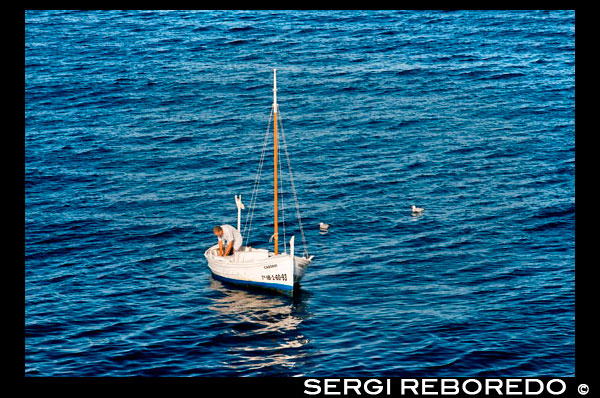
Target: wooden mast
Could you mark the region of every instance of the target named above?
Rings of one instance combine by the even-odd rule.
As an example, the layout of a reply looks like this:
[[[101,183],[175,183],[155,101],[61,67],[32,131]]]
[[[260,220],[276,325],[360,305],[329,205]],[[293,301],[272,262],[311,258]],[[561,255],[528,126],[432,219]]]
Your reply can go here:
[[[274,73],[274,86],[273,90],[274,100],[273,104],[274,122],[274,254],[278,256],[278,147],[277,118],[277,113],[278,109],[277,100],[276,73],[276,69],[273,69]]]

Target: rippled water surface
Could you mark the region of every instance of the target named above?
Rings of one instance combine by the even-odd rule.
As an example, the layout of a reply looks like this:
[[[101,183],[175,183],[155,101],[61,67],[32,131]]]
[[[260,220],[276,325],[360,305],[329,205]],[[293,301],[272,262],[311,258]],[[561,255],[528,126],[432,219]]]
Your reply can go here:
[[[410,11],[257,11],[96,11],[25,11],[25,376],[237,375],[436,376],[574,376],[575,72],[575,12],[563,11]],[[310,254],[316,255],[294,299],[232,288],[212,279],[202,252],[216,241],[211,229],[217,223],[236,223],[235,193],[249,200],[272,104],[272,68],[278,68],[278,97]],[[256,242],[266,242],[272,232],[270,192],[263,193],[267,201],[257,207],[253,227]],[[319,235],[318,222],[330,222],[330,233]],[[421,216],[411,215],[410,204],[426,208]],[[262,187],[269,189],[268,171]]]

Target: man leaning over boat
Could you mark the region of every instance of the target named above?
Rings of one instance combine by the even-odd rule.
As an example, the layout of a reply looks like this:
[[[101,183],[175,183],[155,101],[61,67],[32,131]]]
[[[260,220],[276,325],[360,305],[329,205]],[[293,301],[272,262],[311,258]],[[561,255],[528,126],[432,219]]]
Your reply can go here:
[[[219,249],[219,256],[227,256],[233,254],[241,248],[242,242],[242,237],[239,231],[234,227],[228,224],[223,224],[225,225],[215,226],[213,230],[214,234],[218,237]]]

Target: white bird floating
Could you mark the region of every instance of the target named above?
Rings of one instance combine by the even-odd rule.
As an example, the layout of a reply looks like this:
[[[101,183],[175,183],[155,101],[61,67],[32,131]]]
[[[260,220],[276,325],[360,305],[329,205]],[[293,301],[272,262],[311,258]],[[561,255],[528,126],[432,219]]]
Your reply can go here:
[[[322,222],[319,223],[320,232],[323,233],[324,233],[328,232],[329,224],[326,224]]]
[[[417,207],[413,204],[412,206],[411,204],[412,212],[415,213],[419,213],[419,214],[423,212],[424,208],[421,208]]]

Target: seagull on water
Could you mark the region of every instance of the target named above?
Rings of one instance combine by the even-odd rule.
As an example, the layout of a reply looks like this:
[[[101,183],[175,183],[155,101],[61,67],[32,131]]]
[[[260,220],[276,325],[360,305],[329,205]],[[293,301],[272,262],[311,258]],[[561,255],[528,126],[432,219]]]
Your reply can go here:
[[[328,229],[330,225],[322,222],[319,223],[320,232],[328,232]]]
[[[413,204],[412,206],[411,204],[412,212],[415,213],[422,213],[424,209],[425,208],[421,208],[417,207]]]

